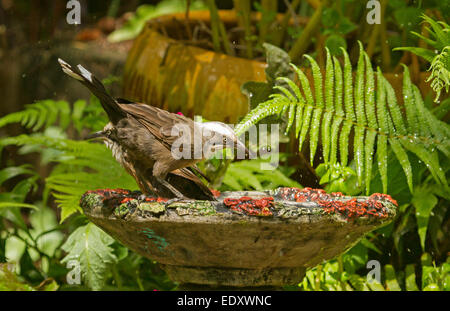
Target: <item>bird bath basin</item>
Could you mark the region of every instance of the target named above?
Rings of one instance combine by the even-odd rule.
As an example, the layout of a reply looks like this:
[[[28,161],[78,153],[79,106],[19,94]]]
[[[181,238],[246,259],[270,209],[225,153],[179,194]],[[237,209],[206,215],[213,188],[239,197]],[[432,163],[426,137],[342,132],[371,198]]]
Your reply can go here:
[[[289,188],[280,188],[273,191],[225,192],[217,196],[217,202],[200,201],[164,203],[161,199],[147,198],[139,193],[120,189],[89,191],[82,196],[81,205],[87,217],[94,223],[123,244],[141,255],[159,262],[172,280],[180,284],[180,289],[209,288],[246,289],[269,288],[297,284],[302,280],[306,269],[341,254],[353,245],[365,234],[390,221],[395,216],[396,202],[386,195],[373,195],[369,197],[346,197],[339,194],[328,194],[320,190]]]

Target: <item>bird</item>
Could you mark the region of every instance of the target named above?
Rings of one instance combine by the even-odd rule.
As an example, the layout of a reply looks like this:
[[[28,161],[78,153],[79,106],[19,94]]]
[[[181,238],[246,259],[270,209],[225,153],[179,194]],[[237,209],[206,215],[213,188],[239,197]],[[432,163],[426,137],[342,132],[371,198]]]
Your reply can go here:
[[[120,98],[114,98],[106,90],[102,82],[81,65],[72,66],[59,57],[58,61],[64,73],[77,80],[91,91],[99,100],[109,119],[103,130],[89,135],[88,139],[100,138],[111,151],[115,158],[136,181],[141,191],[146,195],[154,195],[168,199],[191,200],[216,200],[210,190],[194,172],[194,171],[205,177],[197,167],[196,163],[209,157],[214,153],[230,146],[245,156],[250,156],[249,151],[236,135],[230,126],[218,121],[204,122],[196,122],[187,117],[152,106]]]

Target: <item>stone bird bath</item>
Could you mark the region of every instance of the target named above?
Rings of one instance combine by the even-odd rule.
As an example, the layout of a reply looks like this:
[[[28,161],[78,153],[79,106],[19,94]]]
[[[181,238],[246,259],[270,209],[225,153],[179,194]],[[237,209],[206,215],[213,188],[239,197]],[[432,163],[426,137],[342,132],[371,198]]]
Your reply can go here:
[[[217,194],[217,202],[201,201],[165,203],[163,199],[144,197],[140,192],[117,189],[90,191],[82,196],[81,205],[87,217],[106,232],[129,248],[143,256],[159,262],[172,281],[179,283],[182,289],[265,289],[297,284],[302,280],[306,269],[341,254],[352,246],[365,234],[390,221],[395,216],[396,202],[386,195],[375,194],[370,197],[346,197],[338,193],[328,194],[321,190],[289,188],[280,188],[272,191],[226,192]]]

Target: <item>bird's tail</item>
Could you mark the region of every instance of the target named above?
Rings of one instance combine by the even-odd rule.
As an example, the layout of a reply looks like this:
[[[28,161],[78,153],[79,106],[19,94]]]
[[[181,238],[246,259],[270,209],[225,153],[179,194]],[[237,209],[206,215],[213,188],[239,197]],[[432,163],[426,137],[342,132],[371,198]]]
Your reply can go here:
[[[103,108],[108,115],[109,119],[114,123],[123,117],[123,111],[119,106],[117,101],[107,92],[104,86],[100,81],[81,65],[76,66],[71,66],[66,62],[59,58],[58,61],[60,64],[64,73],[79,81],[89,89],[100,101]]]

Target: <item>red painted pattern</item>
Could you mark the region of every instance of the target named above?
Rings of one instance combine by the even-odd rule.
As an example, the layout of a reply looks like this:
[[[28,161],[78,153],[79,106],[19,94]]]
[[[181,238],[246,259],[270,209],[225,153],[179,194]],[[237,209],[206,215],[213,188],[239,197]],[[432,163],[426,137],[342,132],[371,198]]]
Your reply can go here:
[[[211,192],[215,198],[219,197],[221,194],[222,193],[218,190],[214,189],[210,189]]]
[[[270,209],[273,205],[274,197],[266,197],[259,199],[254,199],[248,196],[244,196],[240,198],[225,198],[223,201],[224,204],[232,210],[248,215],[261,216],[272,216],[273,214]]]
[[[132,192],[128,190],[117,188],[119,189],[100,189],[87,191],[85,194],[96,194],[100,196],[103,203],[108,206],[112,208],[120,204],[127,203],[133,200],[137,200],[141,192]],[[159,197],[157,198],[150,197],[146,197],[145,200],[147,202],[167,202],[169,199]]]
[[[308,187],[303,189],[286,187],[278,189],[278,195],[281,199],[299,202],[314,202],[321,206],[326,213],[331,214],[339,214],[348,219],[367,216],[384,219],[388,217],[388,211],[381,202],[384,201],[388,201],[397,206],[398,206],[397,202],[390,195],[375,193],[365,200],[358,200],[354,198],[347,200],[339,200],[337,199],[344,196],[341,192],[327,193],[322,189],[313,189]]]

